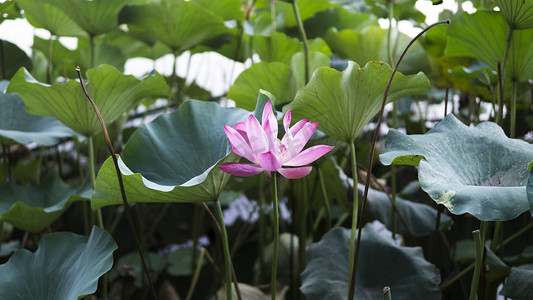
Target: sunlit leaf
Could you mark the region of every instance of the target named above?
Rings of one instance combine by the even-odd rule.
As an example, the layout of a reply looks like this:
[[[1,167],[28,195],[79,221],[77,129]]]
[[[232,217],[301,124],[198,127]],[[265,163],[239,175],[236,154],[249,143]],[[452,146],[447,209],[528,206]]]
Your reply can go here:
[[[7,263],[0,265],[0,299],[79,299],[83,296],[95,292],[97,288],[98,278],[110,269],[113,263],[113,251],[117,249],[117,245],[108,233],[100,228],[94,227],[89,237],[64,232],[50,234],[41,239],[38,250],[34,253],[24,249],[18,251],[10,257]]]
[[[533,28],[533,0],[494,0],[495,3],[500,9],[501,14],[503,15],[510,27],[520,30],[521,29],[526,29]]]
[[[353,60],[360,65],[364,65],[370,61],[382,61],[389,62],[388,39],[388,30],[375,26],[369,26],[360,31],[350,30],[344,30],[338,31],[334,29],[329,30],[324,38],[333,51],[338,54],[341,58]],[[424,50],[419,43],[415,42],[410,48],[399,67],[399,71],[405,74],[415,74],[421,71],[429,74],[429,64]],[[390,45],[391,57],[395,62],[412,39],[405,34],[394,31],[391,37],[391,41],[397,41],[397,45]]]
[[[13,93],[7,94],[5,92],[9,81],[0,81],[0,144],[7,145],[16,143],[27,144],[34,142],[47,146],[56,144],[64,138],[76,135],[76,133],[64,125],[56,119],[51,117],[47,117],[37,116],[26,113],[23,100],[19,98],[17,94]]]
[[[201,43],[222,35],[229,34],[233,32],[224,25],[224,20],[220,17],[193,1],[175,0],[177,1],[168,1],[154,2],[143,5],[125,7],[120,14],[121,21],[126,23],[136,29],[152,34],[173,50],[179,52],[189,49]]]
[[[125,5],[137,1],[135,0],[81,0],[40,0],[43,2],[53,5],[61,10],[73,20],[80,27],[89,35],[94,37],[112,30],[118,26],[118,14]]]
[[[304,88],[299,90],[294,101],[287,106],[292,112],[294,119],[309,119],[320,124],[318,129],[330,136],[340,140],[350,142],[356,139],[358,135],[380,109],[384,92],[392,70],[387,64],[379,62],[369,62],[363,69],[353,62],[349,62],[348,68],[342,72],[327,67],[323,67],[316,70],[310,81]],[[405,76],[398,72],[394,77],[387,101],[391,102],[405,96],[424,93],[429,86],[428,80],[422,73],[415,75]]]
[[[451,57],[460,56],[472,57],[481,61],[490,66],[493,70],[497,70],[497,65],[500,61],[503,65],[503,60],[507,36],[509,30],[509,26],[501,14],[497,12],[479,11],[470,15],[466,13],[461,14],[449,27],[447,32],[448,38],[446,49],[446,54]],[[507,65],[506,76],[521,82],[533,78],[533,29],[526,30],[516,30],[513,32],[512,39]]]
[[[216,199],[224,187],[230,176],[216,167],[220,162],[239,160],[235,154],[228,155],[231,151],[224,130],[224,125],[232,126],[238,122],[244,121],[250,112],[236,108],[222,108],[219,104],[191,100],[182,104],[176,112],[170,114],[162,115],[153,121],[140,127],[129,139],[124,150],[123,163],[120,159],[121,170],[129,203],[142,202],[202,202]],[[94,209],[104,206],[122,203],[115,170],[110,157],[104,164],[99,172],[91,204]]]
[[[26,110],[33,114],[55,117],[70,128],[85,136],[91,136],[101,130],[101,126],[91,105],[84,94],[79,82],[71,80],[66,83],[60,83],[49,85],[36,81],[27,70],[21,69],[13,78],[8,87],[7,92],[17,92],[26,104]],[[163,77],[157,73],[151,73],[140,80],[131,75],[124,75],[110,65],[101,65],[87,71],[88,84],[86,88],[98,107],[105,122],[110,122],[131,109],[146,96],[166,96],[169,90]]]
[[[22,186],[11,183],[0,186],[0,220],[7,222],[20,229],[26,231],[33,233],[37,233],[43,230],[53,222],[74,202],[90,198],[91,191],[88,182],[76,190],[67,185],[57,177],[48,177],[42,184],[35,186]]]
[[[529,209],[526,191],[526,185],[529,175],[528,165],[533,155],[533,146],[521,140],[507,138],[500,126],[490,122],[484,122],[473,128],[469,128],[452,115],[448,116],[425,135],[406,135],[396,130],[390,130],[386,139],[384,153],[379,157],[384,165],[397,164],[418,165],[418,175],[422,189],[436,202],[445,206],[452,213],[457,215],[469,213],[480,220],[511,220]]]
[[[86,36],[86,34],[82,28],[73,20],[73,16],[65,12],[60,8],[53,4],[42,0],[17,0],[17,4],[24,10],[24,16],[32,26],[49,30],[52,35],[61,36],[72,36],[79,37]]]
[[[441,295],[439,288],[440,276],[435,266],[424,260],[424,256],[421,248],[401,247],[397,246],[391,238],[380,235],[371,225],[366,225],[363,229],[355,292],[355,299],[381,299],[383,294],[383,287],[389,286],[395,298],[400,299],[440,299]],[[350,230],[343,228],[336,228],[331,230],[317,243],[312,244],[307,251],[308,265],[301,275],[302,285],[301,289],[308,300],[315,300],[330,299],[335,300],[346,299],[348,294],[349,262]]]

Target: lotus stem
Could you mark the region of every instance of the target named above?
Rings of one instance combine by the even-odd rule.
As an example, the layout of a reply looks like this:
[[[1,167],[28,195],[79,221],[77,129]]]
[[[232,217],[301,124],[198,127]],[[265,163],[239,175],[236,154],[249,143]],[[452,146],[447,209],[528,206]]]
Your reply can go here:
[[[398,60],[390,77],[385,91],[376,127],[372,141],[368,162],[367,175],[365,183],[365,187],[361,211],[361,216],[364,214],[371,176],[373,156],[383,117],[387,98],[391,84],[398,67],[410,46],[423,34],[430,29],[440,24],[450,24],[449,20],[437,22],[429,26],[412,39],[402,53]],[[362,235],[362,230],[359,230],[358,235],[355,257],[353,264],[353,273],[349,285],[348,299],[352,300],[355,293],[355,283],[358,259],[360,248],[359,247]],[[353,186],[356,186],[355,181]],[[361,223],[362,217],[359,220]]]
[[[272,263],[271,292],[271,299],[274,300],[276,299],[276,289],[277,267],[278,252],[279,242],[279,207],[277,191],[277,181],[276,172],[272,172],[273,207],[274,219],[274,230],[273,253]]]
[[[94,146],[93,137],[89,135],[88,140],[88,155],[89,163],[88,161],[89,166],[90,180],[91,178],[92,187],[94,190],[96,183],[95,161],[94,154]],[[103,219],[102,216],[101,209],[97,209],[96,214],[98,225],[101,229],[104,229]]]
[[[510,132],[510,138],[515,138],[516,118],[516,113],[517,89],[517,85],[518,85],[516,80],[512,80],[512,90],[511,105],[510,109],[511,111]]]
[[[473,233],[475,245],[476,252],[475,257],[475,264],[472,282],[471,283],[471,288],[470,293],[469,300],[478,300],[477,294],[479,282],[480,275],[482,271],[483,257],[483,252],[484,248],[482,235],[479,230],[475,230]],[[483,224],[481,229],[483,231]]]
[[[220,228],[222,239],[225,267],[226,295],[228,300],[232,300],[232,284],[231,261],[230,250],[229,246],[228,237],[224,221],[222,209],[220,203],[217,198],[215,202],[216,214],[218,223]]]
[[[137,248],[142,262],[143,269],[146,275],[148,281],[151,288],[153,299],[157,300],[157,296],[146,263],[138,237],[135,228],[127,200],[121,173],[118,165],[118,161],[116,157],[115,152],[108,134],[106,126],[104,121],[95,103],[88,93],[84,84],[83,80],[79,66],[76,69],[81,86],[86,96],[90,102],[98,118],[102,128],[107,147],[110,153],[114,163],[115,168],[123,202],[123,206],[126,213],[132,234],[136,243]],[[93,187],[94,185],[94,178],[93,180]],[[92,164],[94,168],[94,164]]]
[[[206,254],[206,252],[205,248],[202,248],[200,252],[200,253],[196,267],[194,271],[191,284],[185,300],[190,300],[192,296],[199,277],[204,258]],[[193,248],[193,253],[197,251]]]
[[[0,253],[1,251],[3,239],[3,234],[4,222],[0,220]]]
[[[93,68],[95,64],[95,51],[94,36],[92,34],[89,36],[90,48],[90,68]]]
[[[305,69],[305,83],[306,85],[309,81],[310,74],[309,65],[309,50],[308,43],[305,31],[302,20],[300,16],[296,1],[292,1],[291,0],[294,13],[298,26],[298,28],[300,35],[304,47],[304,51],[305,63],[304,61]]]
[[[387,286],[383,288],[383,299],[385,300],[389,300],[393,299],[391,297],[390,287]]]
[[[496,118],[496,122],[501,128],[503,125],[503,116],[504,100],[503,79],[503,75],[502,71],[501,62],[498,62],[498,94],[499,102],[498,113]]]
[[[4,40],[2,39],[0,39],[0,56],[1,68],[2,80],[7,79],[7,77],[5,67],[5,63],[4,46]]]
[[[324,205],[326,213],[326,230],[329,231],[331,227],[331,211],[328,197],[323,174],[321,168],[317,168],[317,171],[320,183],[323,198],[324,202]]]
[[[276,31],[276,7],[275,9],[276,0],[270,0],[270,6],[271,24],[271,33],[277,32]]]
[[[358,191],[358,185],[357,166],[355,145],[353,140],[350,145],[351,159],[352,170],[353,186],[353,200],[352,219],[352,223],[350,239],[349,256],[349,282],[353,281],[354,272],[355,252],[355,238],[357,229],[358,221],[358,210],[359,206]],[[353,299],[353,296],[348,299]],[[349,288],[350,291],[350,285]]]

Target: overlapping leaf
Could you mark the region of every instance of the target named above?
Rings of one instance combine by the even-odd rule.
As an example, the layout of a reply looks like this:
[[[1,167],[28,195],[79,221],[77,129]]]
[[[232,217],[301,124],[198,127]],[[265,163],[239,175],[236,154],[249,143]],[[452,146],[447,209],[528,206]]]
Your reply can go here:
[[[72,233],[55,233],[47,235],[40,241],[38,250],[34,253],[24,249],[13,254],[6,264],[0,265],[0,299],[20,300],[33,299],[79,299],[83,296],[95,292],[98,285],[98,278],[110,269],[113,263],[113,251],[117,249],[117,245],[108,233],[100,228],[94,227],[89,237],[77,235]]]
[[[48,146],[58,143],[63,138],[73,136],[77,134],[56,119],[51,117],[45,117],[32,115],[25,112],[25,106],[23,100],[19,98],[17,94],[13,93],[7,94],[5,93],[8,81],[0,81],[0,144],[7,145],[16,143],[25,144],[36,142]]]
[[[21,67],[31,68],[32,64],[30,59],[26,53],[16,45],[10,42],[0,39],[0,43],[2,43],[4,60],[0,60],[0,70],[6,73],[1,73],[2,78],[0,79],[5,80],[10,79],[17,71]]]
[[[401,247],[395,245],[393,240],[379,234],[370,224],[363,228],[360,254],[355,291],[355,299],[381,299],[383,287],[389,286],[396,299],[441,299],[439,287],[440,277],[436,267],[424,260],[421,248]],[[312,244],[307,250],[308,264],[301,276],[302,284],[301,290],[309,300],[318,300],[327,299],[338,300],[347,298],[348,288],[348,257],[350,242],[350,230],[343,228],[336,228],[331,230],[317,243]]]
[[[380,158],[384,165],[397,164],[418,165],[419,178],[422,189],[439,204],[443,204],[454,214],[470,213],[480,220],[511,220],[529,209],[526,187],[529,175],[528,165],[533,155],[533,147],[525,141],[507,138],[499,126],[491,122],[484,122],[474,128],[467,127],[452,115],[448,116],[425,135],[406,135],[395,130],[390,130],[386,138],[385,149]]]
[[[221,162],[238,160],[238,156],[232,153],[223,130],[225,125],[232,126],[238,122],[244,121],[250,112],[236,108],[223,108],[217,104],[192,100],[183,103],[177,111],[171,114],[163,115],[138,129],[129,139],[124,150],[124,161],[120,160],[121,170],[129,202],[202,202],[216,199],[230,177],[215,166]],[[92,200],[93,209],[104,206],[122,203],[115,171],[110,157],[100,170]]]
[[[189,49],[201,43],[222,35],[231,34],[232,31],[224,25],[224,20],[220,17],[193,1],[175,0],[177,1],[165,1],[148,3],[144,5],[132,6],[125,7],[120,14],[121,21],[127,23],[129,27],[142,33],[143,35],[152,34],[173,50],[179,52]]]
[[[349,62],[347,69],[341,73],[334,69],[325,67],[317,69],[310,81],[304,88],[299,90],[293,102],[286,107],[292,109],[293,119],[309,119],[320,124],[318,129],[332,137],[349,142],[354,141],[362,130],[380,109],[384,92],[392,70],[387,64],[380,62],[369,62],[363,69],[353,62]],[[391,102],[405,96],[424,93],[429,88],[429,82],[423,73],[407,76],[397,73],[391,85],[387,101]]]
[[[20,229],[26,231],[33,233],[37,233],[43,230],[58,218],[69,206],[73,202],[90,198],[91,191],[88,182],[77,189],[72,188],[63,182],[57,177],[48,177],[42,184],[35,186],[22,186],[11,183],[8,183],[0,187],[0,220],[7,222]]]
[[[27,70],[21,68],[13,78],[8,87],[7,92],[17,92],[26,104],[26,110],[33,114],[55,117],[70,128],[85,136],[91,136],[101,130],[101,126],[90,103],[84,94],[79,82],[72,80],[64,84],[60,83],[51,85],[46,85],[35,80]],[[146,96],[166,96],[169,90],[163,77],[157,73],[151,73],[140,80],[131,75],[124,75],[110,65],[101,65],[87,71],[88,82],[87,87],[89,93],[102,113],[102,117],[106,123],[110,122],[131,109]]]
[[[452,22],[447,31],[448,37],[446,48],[447,55],[451,57],[460,56],[472,57],[481,61],[490,66],[493,70],[497,70],[497,66],[498,62],[503,63],[506,42],[509,26],[503,16],[499,12],[479,11],[470,15],[466,13],[461,14],[459,18]],[[513,32],[507,65],[506,76],[521,82],[533,78],[533,29],[517,30]]]
[[[494,0],[500,9],[501,14],[503,15],[507,22],[512,28],[520,30],[521,29],[526,29],[533,28],[533,0]]]

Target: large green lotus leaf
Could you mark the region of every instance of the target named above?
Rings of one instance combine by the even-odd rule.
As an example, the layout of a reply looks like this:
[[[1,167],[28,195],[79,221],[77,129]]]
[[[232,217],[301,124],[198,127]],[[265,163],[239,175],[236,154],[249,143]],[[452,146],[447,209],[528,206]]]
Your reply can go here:
[[[230,29],[226,27],[222,18],[193,1],[176,0],[174,1],[162,1],[158,3],[150,3],[143,5],[125,7],[120,14],[120,20],[142,31],[148,31],[173,50],[180,52],[191,48],[199,44],[220,36],[233,33]]]
[[[379,25],[377,19],[374,15],[364,13],[350,12],[346,9],[340,6],[336,6],[317,13],[312,18],[308,19],[303,23],[306,30],[306,34],[311,38],[318,37],[324,37],[330,28],[335,28],[340,31],[340,30],[349,29],[358,31],[363,29],[368,26],[375,26]]]
[[[85,31],[72,19],[73,15],[67,13],[52,3],[47,3],[47,1],[39,0],[17,0],[17,4],[24,10],[24,15],[30,24],[35,27],[49,30],[52,35],[61,36],[73,36],[77,37],[86,36]]]
[[[333,51],[338,54],[341,58],[353,60],[360,65],[364,65],[370,61],[389,61],[387,49],[387,43],[388,30],[380,28],[379,26],[369,26],[360,31],[350,30],[350,29],[338,31],[332,28],[327,33],[324,38]],[[428,74],[430,70],[429,62],[422,46],[418,43],[414,43],[404,58],[398,70],[405,74],[414,74],[423,71]],[[392,37],[393,41],[398,40],[398,44],[393,55],[396,59],[400,56],[403,50],[411,40],[410,37],[402,33],[395,31]]]
[[[520,30],[521,29],[526,29],[533,28],[533,0],[493,0],[499,6],[501,14],[503,15],[507,22],[512,28]]]
[[[0,265],[0,299],[25,299],[79,299],[96,291],[98,284],[98,278],[109,270],[113,264],[113,251],[118,248],[111,236],[103,229],[94,227],[89,237],[66,232],[48,234],[39,242],[39,247],[35,253],[22,249],[11,256],[7,263]]]
[[[509,276],[506,280],[500,294],[512,299],[521,300],[528,300],[533,299],[533,264],[521,265],[523,266],[515,267],[511,268],[511,272]]]
[[[294,120],[309,119],[315,122],[319,122],[319,129],[328,135],[337,139],[348,142],[354,141],[363,129],[380,109],[384,92],[392,70],[387,64],[380,62],[369,62],[364,68],[360,68],[356,63],[350,61],[346,70],[339,72],[333,68],[323,67],[316,70],[310,81],[304,88],[299,90],[293,102],[288,105],[292,112]],[[424,93],[429,88],[429,81],[423,73],[407,76],[397,73],[393,80],[387,100],[389,102],[411,95]]]
[[[51,117],[47,117],[37,116],[26,113],[24,101],[14,93],[7,94],[5,91],[9,81],[0,81],[0,144],[7,145],[18,143],[25,144],[36,142],[46,146],[55,145],[63,138],[73,136],[77,134],[56,119]]]
[[[257,35],[253,37],[253,46],[256,53],[258,54],[262,61],[269,62],[281,62],[286,64],[290,64],[294,54],[304,51],[303,46],[299,40],[291,38],[284,34],[279,32],[276,32],[268,36]],[[332,54],[327,44],[322,39],[318,38],[317,39],[309,41],[309,52],[321,52],[326,55],[330,56]]]
[[[381,299],[383,295],[383,287],[389,286],[396,299],[440,299],[441,295],[439,288],[440,276],[435,266],[424,260],[424,255],[420,247],[398,247],[391,238],[379,234],[369,223],[363,228],[354,299]],[[350,230],[343,228],[333,228],[319,242],[311,245],[307,251],[308,265],[301,275],[302,285],[301,289],[308,300],[319,300],[326,299],[337,300],[346,299],[348,291]]]
[[[507,138],[499,126],[491,122],[484,122],[474,128],[470,128],[463,124],[454,115],[449,115],[424,135],[406,135],[395,130],[390,130],[386,139],[384,153],[379,157],[384,165],[399,164],[418,165],[418,175],[422,189],[439,204],[445,205],[450,212],[457,215],[469,213],[480,220],[512,220],[529,208],[526,192],[526,185],[529,174],[528,165],[533,155],[533,146],[521,140]]]
[[[230,176],[215,166],[224,161],[237,161],[238,157],[234,154],[228,156],[231,152],[224,130],[224,125],[232,126],[238,122],[245,121],[250,112],[237,108],[224,108],[215,103],[190,100],[183,103],[176,112],[160,116],[150,123],[142,126],[130,137],[124,149],[123,163],[120,159],[121,170],[129,202],[198,202],[216,199],[224,187]],[[92,199],[92,207],[95,209],[103,206],[122,203],[115,171],[110,157],[100,169]]]
[[[43,2],[53,5],[63,11],[67,15],[71,17],[74,22],[88,34],[94,37],[112,30],[118,26],[118,15],[121,9],[126,5],[136,1],[137,0],[40,0]]]
[[[479,60],[490,66],[493,70],[497,70],[497,63],[503,61],[505,46],[509,27],[503,16],[499,12],[479,11],[470,15],[466,13],[461,14],[457,19],[452,22],[447,31],[448,37],[446,48],[446,54],[451,57],[462,56],[471,57]],[[512,41],[508,59],[506,74],[510,78],[521,82],[533,78],[533,29],[515,30],[512,37]]]
[[[209,0],[192,0],[198,3],[207,9],[221,17],[225,20],[233,20],[244,21],[244,14],[242,5],[241,1],[229,0],[219,0],[215,1]]]
[[[28,112],[34,114],[55,117],[70,128],[85,136],[90,136],[101,131],[101,126],[91,105],[84,94],[79,82],[71,80],[66,83],[60,83],[49,85],[36,81],[26,69],[20,69],[10,82],[7,92],[18,92],[20,97],[24,100]],[[164,78],[157,73],[151,73],[140,80],[131,75],[124,75],[113,67],[108,65],[101,65],[87,71],[88,84],[86,85],[89,93],[98,107],[105,122],[108,123],[131,109],[146,96],[164,96],[168,95],[168,89]]]
[[[0,39],[0,43],[2,43],[4,60],[0,60],[0,70],[5,70],[5,78],[3,78],[3,74],[0,74],[2,77],[2,79],[10,79],[16,73],[18,69],[22,67],[31,68],[32,64],[30,59],[27,54],[16,45],[7,41]]]
[[[0,4],[0,10],[3,14],[0,14],[0,25],[3,21],[7,20],[11,20],[21,18],[20,10],[16,4],[14,0],[7,0],[1,3]]]
[[[20,186],[12,183],[8,183],[0,187],[0,220],[7,222],[20,229],[33,233],[38,233],[44,229],[58,218],[69,206],[73,202],[89,199],[91,191],[89,181],[77,189],[72,188],[57,177],[49,177],[38,186]]]
[[[311,17],[316,13],[334,6],[334,4],[327,0],[298,0],[297,5],[300,17],[304,21]],[[297,23],[292,5],[292,4],[286,2],[280,1],[276,1],[276,11],[278,22],[280,22],[286,27],[293,27],[297,26]],[[256,8],[261,8],[270,5],[270,1],[263,0],[256,3]]]

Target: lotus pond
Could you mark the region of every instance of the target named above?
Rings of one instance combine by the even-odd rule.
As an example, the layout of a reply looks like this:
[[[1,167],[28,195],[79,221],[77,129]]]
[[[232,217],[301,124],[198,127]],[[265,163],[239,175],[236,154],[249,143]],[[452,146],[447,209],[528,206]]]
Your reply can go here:
[[[533,109],[533,0],[477,0],[473,1],[401,0],[7,0],[0,2],[0,24],[24,20],[36,29],[30,54],[11,41],[0,40],[0,299],[309,299],[533,299]],[[219,79],[207,84],[190,65],[194,58],[214,57],[230,66]],[[140,76],[127,75],[125,65],[135,59],[147,62],[154,69]],[[207,74],[216,74],[217,64],[201,64]],[[438,14],[438,23],[428,22],[427,7]],[[170,59],[170,66],[162,72],[160,62]],[[67,48],[65,37],[77,44]]]

